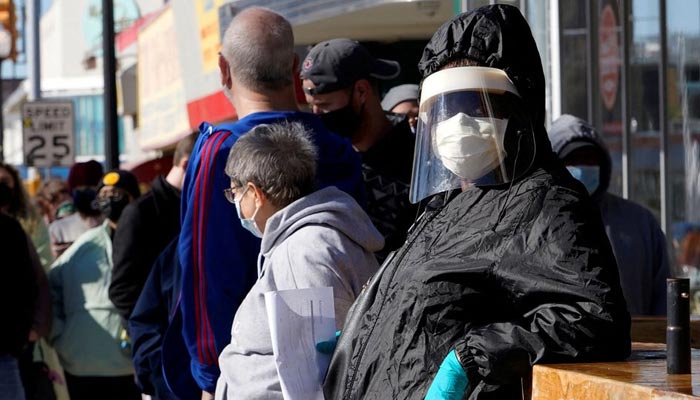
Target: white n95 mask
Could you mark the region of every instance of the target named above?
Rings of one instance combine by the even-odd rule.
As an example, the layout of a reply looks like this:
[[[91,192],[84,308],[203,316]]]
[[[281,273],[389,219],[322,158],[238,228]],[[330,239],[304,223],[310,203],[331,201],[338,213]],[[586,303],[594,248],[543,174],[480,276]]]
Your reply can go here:
[[[500,119],[471,117],[463,113],[458,113],[452,117],[437,124],[435,132],[435,144],[436,152],[445,167],[463,180],[473,182],[497,168],[505,156],[503,148],[503,140],[508,120]]]

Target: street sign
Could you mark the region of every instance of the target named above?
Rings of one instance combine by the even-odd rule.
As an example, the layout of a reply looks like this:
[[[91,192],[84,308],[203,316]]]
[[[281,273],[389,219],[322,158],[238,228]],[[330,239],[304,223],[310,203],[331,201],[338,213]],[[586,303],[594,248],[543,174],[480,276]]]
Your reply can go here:
[[[22,106],[23,142],[24,161],[26,166],[42,167],[59,166],[71,166],[74,162],[75,157],[74,148],[74,110],[72,101],[40,101],[25,102]]]
[[[608,4],[603,9],[600,16],[599,37],[599,68],[600,90],[604,105],[607,110],[612,111],[615,105],[619,86],[621,59],[620,52],[619,33],[620,27],[617,22],[612,6]]]

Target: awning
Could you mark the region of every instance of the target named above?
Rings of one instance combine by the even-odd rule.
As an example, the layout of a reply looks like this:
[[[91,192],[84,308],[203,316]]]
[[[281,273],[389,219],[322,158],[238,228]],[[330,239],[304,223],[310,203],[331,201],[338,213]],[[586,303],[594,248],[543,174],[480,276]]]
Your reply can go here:
[[[406,39],[429,39],[437,28],[455,14],[454,2],[446,0],[425,0],[421,1],[399,0],[310,0],[306,1],[284,0],[242,0],[229,3],[240,9],[250,6],[260,6],[269,8],[283,15],[293,24],[296,44],[312,44],[332,38],[345,37],[363,41],[390,41]]]

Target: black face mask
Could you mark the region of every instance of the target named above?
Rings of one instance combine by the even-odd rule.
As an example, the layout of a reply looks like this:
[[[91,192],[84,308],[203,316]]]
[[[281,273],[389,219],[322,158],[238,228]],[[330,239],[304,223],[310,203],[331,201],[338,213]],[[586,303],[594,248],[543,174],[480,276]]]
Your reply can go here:
[[[85,189],[77,189],[73,190],[72,195],[74,205],[77,210],[81,213],[87,215],[96,215],[100,213],[99,209],[96,208],[94,202],[96,198],[96,190],[89,188]]]
[[[319,115],[323,123],[327,129],[343,137],[350,139],[352,138],[359,128],[361,123],[361,117],[353,109],[351,104],[345,105],[345,107]]]
[[[2,208],[11,204],[12,198],[12,190],[6,183],[2,182],[0,182],[0,208]]]
[[[128,196],[124,195],[120,195],[107,198],[98,198],[95,202],[103,216],[116,223],[119,219],[124,209],[129,203]]]

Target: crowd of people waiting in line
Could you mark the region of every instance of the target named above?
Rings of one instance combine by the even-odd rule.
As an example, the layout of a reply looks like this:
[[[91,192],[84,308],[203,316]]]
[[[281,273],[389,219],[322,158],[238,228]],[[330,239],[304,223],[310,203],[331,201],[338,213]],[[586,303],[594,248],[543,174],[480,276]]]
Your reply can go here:
[[[224,34],[219,60],[222,90],[237,111],[238,121],[214,126],[203,121],[197,134],[181,140],[174,149],[172,170],[153,181],[144,196],[133,173],[123,170],[104,171],[97,161],[74,164],[66,181],[54,179],[44,184],[32,207],[15,167],[0,163],[0,252],[5,258],[0,279],[4,328],[0,361],[0,393],[8,399],[61,398],[138,400],[144,393],[155,399],[283,399],[263,297],[267,291],[332,287],[338,335],[319,344],[317,351],[333,355],[322,387],[327,399],[463,399],[519,399],[527,390],[529,370],[534,363],[624,359],[630,352],[630,315],[665,314],[665,281],[670,273],[665,238],[652,214],[644,208],[607,192],[611,171],[611,158],[601,137],[587,121],[564,114],[545,131],[545,82],[539,54],[527,23],[516,7],[492,4],[457,16],[440,27],[426,46],[418,66],[423,82],[396,86],[382,96],[377,82],[400,76],[397,62],[373,57],[360,43],[343,37],[314,45],[302,61],[295,55],[292,28],[287,19],[265,8],[250,7],[237,14]],[[299,71],[307,106],[297,104],[294,78]]]

